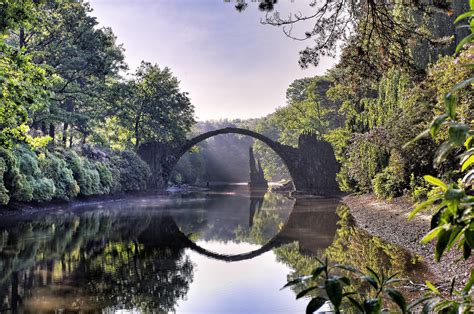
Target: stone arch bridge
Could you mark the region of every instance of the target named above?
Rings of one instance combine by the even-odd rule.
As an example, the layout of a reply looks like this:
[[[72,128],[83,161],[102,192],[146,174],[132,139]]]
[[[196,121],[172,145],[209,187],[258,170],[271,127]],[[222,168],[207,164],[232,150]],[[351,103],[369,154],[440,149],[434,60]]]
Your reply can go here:
[[[302,194],[323,195],[333,195],[339,192],[335,178],[339,168],[339,166],[335,158],[333,149],[330,144],[324,141],[320,141],[313,135],[300,135],[297,148],[287,145],[282,144],[256,132],[246,129],[240,128],[228,127],[207,132],[188,140],[180,145],[171,146],[167,144],[156,142],[151,142],[141,145],[137,153],[149,164],[152,171],[152,177],[149,184],[151,189],[157,189],[165,187],[170,177],[172,171],[181,157],[194,146],[205,140],[218,135],[227,134],[237,134],[249,136],[261,141],[267,145],[282,159],[288,170],[293,180],[294,185],[297,192]]]

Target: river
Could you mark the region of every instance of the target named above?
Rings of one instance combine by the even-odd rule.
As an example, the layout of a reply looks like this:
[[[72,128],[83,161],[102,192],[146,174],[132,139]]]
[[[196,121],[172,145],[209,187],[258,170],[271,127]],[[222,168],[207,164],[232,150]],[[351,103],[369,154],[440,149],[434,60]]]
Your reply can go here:
[[[429,272],[419,258],[398,247],[371,236],[355,227],[347,208],[336,199],[300,198],[296,200],[268,192],[250,192],[246,186],[229,186],[206,191],[130,197],[119,201],[100,202],[78,207],[66,206],[60,209],[28,214],[8,213],[0,218],[0,311],[19,312],[62,312],[75,311],[112,313],[117,312],[238,313],[303,313],[308,302],[304,297],[296,301],[295,295],[305,286],[281,289],[287,281],[310,272],[317,264],[316,258],[326,256],[332,261],[363,268],[366,264],[377,270],[396,271],[403,277],[421,281]]]

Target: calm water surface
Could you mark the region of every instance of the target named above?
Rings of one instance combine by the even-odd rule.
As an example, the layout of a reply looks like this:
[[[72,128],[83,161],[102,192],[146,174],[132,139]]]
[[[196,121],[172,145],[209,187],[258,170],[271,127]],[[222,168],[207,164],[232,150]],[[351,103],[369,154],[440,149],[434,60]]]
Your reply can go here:
[[[336,199],[291,199],[273,193],[249,192],[246,186],[234,186],[212,191],[141,197],[28,215],[10,214],[0,217],[0,312],[106,312],[257,313],[303,313],[308,299],[295,300],[295,296],[304,286],[281,290],[287,280],[309,273],[317,263],[315,257],[327,256],[332,261],[361,267],[368,265],[377,270],[398,271],[401,275],[419,281],[429,274],[418,258],[397,247],[370,236],[354,226],[347,208]]]

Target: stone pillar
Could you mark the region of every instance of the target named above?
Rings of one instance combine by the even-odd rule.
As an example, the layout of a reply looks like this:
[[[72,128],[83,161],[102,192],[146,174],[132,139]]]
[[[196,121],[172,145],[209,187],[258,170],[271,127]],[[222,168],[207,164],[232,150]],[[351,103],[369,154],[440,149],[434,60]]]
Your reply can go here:
[[[259,161],[256,163],[254,155],[252,146],[250,146],[249,149],[249,157],[250,175],[250,179],[249,186],[252,188],[264,188],[264,189],[268,188],[268,183],[264,177],[264,173]]]
[[[318,140],[315,135],[307,134],[301,134],[299,140],[296,164],[292,166],[293,170],[292,173],[296,191],[300,194],[306,194],[326,196],[340,193],[336,180],[336,175],[339,170],[339,165],[335,157],[331,144],[327,142]]]

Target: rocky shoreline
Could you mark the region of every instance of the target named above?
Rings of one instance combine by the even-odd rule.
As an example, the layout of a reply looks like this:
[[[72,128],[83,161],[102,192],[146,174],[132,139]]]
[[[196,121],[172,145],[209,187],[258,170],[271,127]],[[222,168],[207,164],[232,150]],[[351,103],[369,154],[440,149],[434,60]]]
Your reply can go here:
[[[373,195],[350,195],[342,198],[343,202],[348,205],[358,227],[365,230],[371,234],[378,237],[407,249],[413,253],[422,257],[424,261],[436,277],[436,284],[447,288],[454,276],[459,286],[463,285],[469,276],[470,272],[474,265],[474,259],[472,256],[466,261],[462,260],[462,253],[453,249],[445,254],[438,264],[434,259],[434,241],[424,245],[419,242],[430,229],[430,217],[429,213],[422,213],[416,216],[411,221],[407,221],[407,217],[413,206],[409,197],[402,197],[387,201],[378,199]]]

